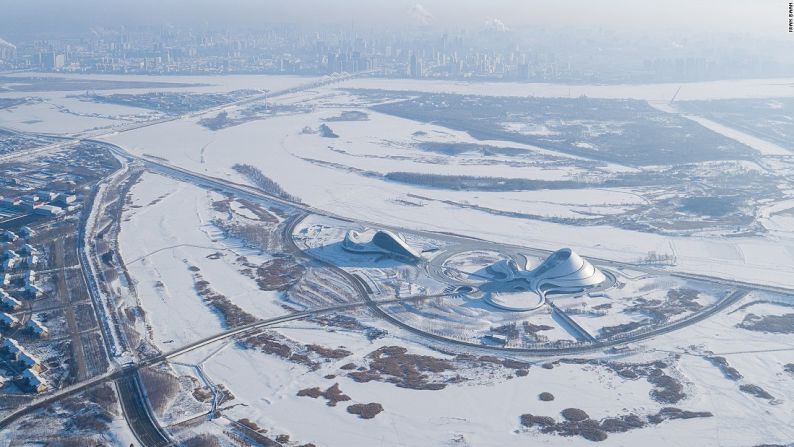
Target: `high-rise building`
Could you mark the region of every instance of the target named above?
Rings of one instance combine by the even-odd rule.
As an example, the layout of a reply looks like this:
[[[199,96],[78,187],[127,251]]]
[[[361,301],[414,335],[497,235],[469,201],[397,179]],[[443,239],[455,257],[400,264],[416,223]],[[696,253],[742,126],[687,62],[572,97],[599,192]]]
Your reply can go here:
[[[45,70],[55,70],[63,68],[65,64],[65,55],[53,52],[41,54],[41,68]]]
[[[332,52],[327,55],[327,69],[328,73],[342,72],[342,60],[340,54]]]
[[[10,62],[16,58],[16,46],[8,42],[1,38],[0,39],[0,62]]]
[[[421,78],[423,75],[423,70],[422,61],[415,55],[417,54],[412,54],[410,58],[409,69],[408,76],[416,78]]]

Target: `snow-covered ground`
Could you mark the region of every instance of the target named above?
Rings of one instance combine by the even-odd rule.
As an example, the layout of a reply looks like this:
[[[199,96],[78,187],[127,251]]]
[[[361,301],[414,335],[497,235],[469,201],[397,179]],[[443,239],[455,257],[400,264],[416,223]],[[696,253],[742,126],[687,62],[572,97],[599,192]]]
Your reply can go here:
[[[515,193],[488,192],[462,193],[396,183],[352,172],[351,168],[387,172],[400,169],[388,158],[354,158],[329,150],[328,145],[355,154],[374,154],[373,142],[383,142],[383,135],[393,135],[405,142],[407,136],[428,126],[396,118],[379,116],[369,121],[329,123],[332,129],[339,129],[340,139],[324,138],[302,132],[305,127],[316,128],[323,118],[348,108],[342,107],[335,111],[324,110],[270,118],[212,132],[189,118],[112,136],[107,139],[137,154],[154,154],[184,168],[237,181],[246,182],[230,168],[237,162],[255,165],[291,194],[316,207],[351,218],[416,229],[448,231],[499,241],[548,249],[570,246],[586,256],[634,262],[652,251],[677,255],[679,270],[755,282],[794,286],[794,233],[726,238],[666,236],[606,226],[572,226],[491,213],[442,202],[448,200],[493,207],[501,211],[550,216],[569,216],[572,210],[604,212],[615,212],[641,198],[620,191],[591,193],[578,191]],[[476,172],[477,167],[441,166],[409,162],[418,173]],[[523,168],[503,167],[484,167],[482,173],[511,170],[519,178]],[[390,155],[401,150],[388,146],[377,149],[380,155]],[[752,253],[768,253],[762,257]]]
[[[649,388],[647,383],[623,380],[613,375],[597,371],[592,374],[583,371],[582,366],[566,365],[550,370],[537,367],[530,368],[528,376],[486,384],[487,376],[480,377],[476,382],[451,385],[440,391],[401,389],[392,384],[379,382],[359,383],[342,376],[324,380],[326,374],[339,372],[337,368],[355,358],[346,358],[310,373],[300,366],[292,366],[261,353],[229,347],[207,363],[207,371],[214,379],[227,384],[250,407],[237,407],[227,413],[236,417],[253,419],[261,426],[278,428],[291,434],[291,438],[320,445],[375,445],[392,446],[445,445],[461,435],[471,445],[524,445],[544,439],[522,433],[513,433],[519,426],[517,417],[524,413],[556,415],[561,409],[568,407],[588,408],[592,417],[603,417],[613,414],[615,408],[641,409],[649,405],[647,395]],[[346,347],[357,358],[381,347],[397,344],[410,347],[410,352],[438,357],[442,355],[405,341],[388,337],[371,344],[353,334],[331,333],[298,322],[279,331],[287,336],[304,342]],[[340,389],[353,400],[332,407],[325,405],[324,400],[294,396],[299,389],[317,386],[324,389],[338,382]],[[362,420],[344,410],[349,403],[381,402],[385,411],[371,420]],[[551,403],[540,402],[536,395],[544,390],[558,397]],[[604,402],[604,393],[616,393],[616,399]],[[271,371],[264,377],[256,372],[263,370]]]
[[[380,79],[355,79],[345,84],[346,87],[403,91],[417,91],[496,96],[577,97],[583,95],[595,98],[630,98],[669,102],[680,86],[676,100],[700,100],[730,98],[757,98],[794,96],[791,86],[794,82],[794,77],[773,79],[732,80],[683,83],[608,85],[569,85],[565,84],[501,82],[497,83],[419,80],[405,79],[390,80]]]
[[[226,411],[227,417],[248,418],[275,433],[289,433],[292,439],[324,445],[453,445],[456,438],[461,445],[591,445],[579,437],[566,438],[521,428],[517,417],[525,413],[559,418],[560,410],[571,407],[583,409],[594,419],[632,413],[651,414],[666,406],[649,398],[650,385],[642,379],[625,379],[602,367],[562,363],[548,370],[533,361],[527,376],[511,378],[483,370],[478,373],[459,372],[470,380],[435,391],[403,389],[381,382],[359,383],[345,376],[339,367],[349,362],[360,364],[360,357],[384,345],[406,346],[410,352],[444,358],[443,354],[425,349],[413,339],[400,336],[399,331],[371,343],[348,331],[331,332],[308,323],[291,323],[278,332],[303,343],[317,343],[333,347],[342,346],[353,353],[350,357],[325,363],[316,372],[262,353],[229,345],[205,364],[212,379],[227,385],[244,405]],[[638,349],[649,353],[617,357],[614,361],[630,363],[662,359],[672,365],[669,373],[682,382],[687,397],[673,406],[687,410],[712,412],[714,417],[670,421],[625,433],[610,434],[604,445],[675,445],[734,446],[789,442],[794,432],[788,421],[792,407],[794,375],[782,371],[783,364],[794,361],[794,351],[774,351],[790,346],[792,334],[780,337],[732,327],[742,315],[713,318],[700,325],[654,339]],[[336,383],[352,400],[329,408],[323,398],[296,397],[297,390],[317,386],[323,390]],[[344,411],[349,403],[379,402],[385,410],[372,420],[362,420]],[[718,368],[702,357],[710,351],[722,356],[745,377],[737,382],[727,379]],[[760,399],[738,390],[741,384],[755,384],[770,392],[777,400]],[[541,402],[536,395],[548,391],[555,396],[554,402]]]
[[[585,439],[544,434],[520,426],[519,416],[528,413],[559,419],[562,408],[579,407],[595,419],[634,413],[648,416],[667,406],[713,413],[713,417],[669,421],[624,433],[610,433],[606,444],[735,446],[791,442],[794,378],[783,366],[794,362],[794,333],[765,333],[737,326],[747,318],[790,314],[787,299],[755,291],[731,308],[690,327],[633,345],[621,354],[593,353],[594,357],[629,363],[665,360],[665,372],[682,383],[686,397],[672,405],[653,400],[648,380],[623,377],[603,365],[562,362],[549,369],[540,364],[560,359],[517,359],[531,364],[519,370],[466,363],[453,354],[483,355],[487,352],[459,351],[405,332],[358,309],[345,314],[373,331],[325,326],[303,320],[271,329],[294,344],[346,349],[351,354],[319,363],[317,369],[231,341],[201,349],[179,358],[178,373],[189,375],[192,362],[199,363],[212,383],[226,386],[235,397],[221,412],[229,420],[248,418],[272,434],[287,433],[297,443],[362,446],[465,445],[590,445]],[[393,171],[548,180],[586,179],[592,169],[606,176],[637,169],[610,163],[590,169],[578,158],[512,142],[476,140],[466,133],[368,111],[355,97],[332,86],[278,98],[279,105],[301,105],[309,108],[213,131],[199,125],[195,116],[105,137],[134,154],[161,156],[177,166],[241,183],[250,182],[232,168],[237,163],[250,164],[308,204],[351,219],[412,229],[460,233],[494,241],[554,250],[567,245],[585,256],[632,262],[653,252],[676,255],[678,270],[766,284],[794,286],[794,231],[790,200],[760,204],[757,216],[769,233],[743,237],[667,236],[606,226],[579,226],[521,218],[517,214],[562,218],[619,213],[647,202],[641,192],[628,188],[518,192],[466,192],[415,186],[386,181],[378,175]],[[265,318],[286,313],[279,292],[262,290],[243,268],[272,260],[270,256],[227,235],[212,221],[226,213],[253,220],[257,214],[234,200],[223,213],[214,207],[223,195],[147,172],[132,189],[123,216],[118,248],[132,279],[150,331],[143,335],[164,351],[224,330],[223,317],[204,301],[196,285],[200,281],[254,317]],[[3,127],[68,134],[152,118],[151,110],[85,103],[64,92],[3,92],[4,97],[37,96],[44,100],[0,111]],[[637,98],[666,103],[680,85],[596,86],[494,83],[482,84],[406,80],[354,79],[341,87],[446,92],[487,95]],[[410,353],[452,361],[461,375],[439,391],[402,388],[386,381],[358,382],[349,375],[372,361],[371,352],[385,346],[403,346]],[[572,316],[589,330],[640,321],[644,315],[622,311],[633,298],[664,299],[667,290],[687,287],[687,281],[644,277],[642,272],[623,272],[624,288],[584,299],[590,307],[610,302],[616,311],[603,318],[591,313]],[[441,331],[427,315],[447,313],[449,322],[469,318],[457,331],[485,330],[503,322],[501,316],[451,298],[410,309],[398,304],[389,309],[411,325]],[[679,99],[793,96],[793,79],[774,79],[683,84]],[[221,92],[242,88],[275,90],[311,81],[306,78],[254,76],[188,77],[97,76],[91,79],[208,83],[178,91]],[[406,281],[417,277],[409,267],[392,273],[384,260],[367,279],[383,284],[388,294],[412,294],[444,286],[436,281]],[[526,152],[528,157],[474,152],[455,157],[418,148],[421,143],[461,143],[515,148]],[[296,397],[298,390],[314,387],[325,389],[336,383],[352,399],[331,408],[322,398]],[[369,421],[345,411],[350,403],[382,403],[384,411]],[[550,326],[549,338],[573,340],[547,313],[539,313],[533,324]],[[743,376],[731,381],[708,357],[721,356]],[[350,109],[369,113],[366,121],[323,121]],[[706,306],[726,292],[716,287],[704,290],[696,303]],[[754,384],[769,392],[774,399],[758,398],[738,388]],[[191,406],[177,407],[163,421],[190,417]],[[755,146],[765,144],[714,126],[719,132]],[[316,131],[325,122],[340,138],[323,138]],[[519,131],[540,134],[548,130],[506,123]],[[118,442],[128,443],[130,434],[117,422]],[[221,433],[217,420],[196,430]],[[761,156],[781,155],[777,148],[764,145]],[[775,168],[774,162],[748,163],[760,170]],[[322,235],[321,229],[306,226],[305,237]],[[787,305],[761,303],[739,308],[752,300],[779,301]],[[581,303],[560,298],[557,305],[573,308]],[[554,394],[552,403],[537,399],[541,391]],[[469,259],[457,259],[463,268],[475,264]],[[131,88],[112,92],[142,93]]]
[[[83,90],[69,91],[6,91],[0,82],[0,98],[34,98],[31,102],[6,109],[0,110],[0,126],[20,131],[65,134],[73,134],[96,130],[111,131],[116,127],[157,117],[159,113],[149,109],[81,100],[75,97],[87,92]],[[97,75],[60,74],[54,73],[25,73],[4,74],[4,76],[20,78],[20,83],[24,83],[24,77],[38,77],[64,79],[111,81],[126,83],[141,83],[146,82],[169,83],[175,85],[143,88],[120,88],[100,90],[100,94],[140,94],[150,92],[219,93],[242,89],[277,90],[312,82],[316,77],[237,75],[212,77],[196,76]]]
[[[166,76],[152,75],[89,74],[20,72],[4,74],[5,77],[18,78],[24,78],[34,77],[64,79],[113,81],[120,82],[150,82],[180,84],[196,84],[188,87],[180,86],[176,87],[162,86],[154,89],[160,91],[183,91],[187,90],[201,92],[227,92],[232,90],[249,89],[257,89],[278,90],[310,82],[318,78],[300,76],[280,75],[257,75],[235,74],[219,76],[187,75],[170,75]],[[139,89],[129,88],[113,90],[118,92],[131,93],[141,93],[153,89],[147,88]],[[3,95],[31,96],[30,92],[17,92],[7,93]],[[22,79],[17,83],[25,83]]]
[[[260,290],[255,281],[241,273],[238,257],[244,256],[249,262],[259,264],[269,259],[267,255],[243,246],[240,241],[226,237],[211,221],[213,217],[212,201],[224,197],[190,185],[152,174],[144,174],[141,181],[131,189],[131,203],[123,215],[122,229],[119,236],[119,246],[152,330],[155,344],[163,349],[173,346],[180,346],[223,330],[222,320],[202,300],[196,290],[195,274],[200,274],[215,292],[223,295],[252,315],[262,318],[284,314],[277,292]],[[216,253],[222,255],[208,257]]]

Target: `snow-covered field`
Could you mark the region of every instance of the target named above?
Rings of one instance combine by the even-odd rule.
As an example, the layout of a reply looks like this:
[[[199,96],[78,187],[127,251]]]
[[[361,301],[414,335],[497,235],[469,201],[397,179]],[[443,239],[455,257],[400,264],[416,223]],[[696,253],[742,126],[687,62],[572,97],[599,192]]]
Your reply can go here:
[[[794,374],[785,368],[794,363],[794,331],[753,329],[746,322],[785,320],[791,312],[790,298],[754,291],[732,307],[694,325],[614,351],[589,354],[586,359],[482,357],[494,352],[426,339],[378,319],[362,307],[331,319],[289,322],[268,329],[279,343],[270,345],[231,339],[181,356],[170,367],[184,379],[227,388],[234,398],[224,404],[221,419],[200,425],[195,432],[223,433],[235,421],[247,418],[272,435],[289,434],[294,444],[388,446],[590,445],[584,438],[544,434],[520,424],[522,413],[560,419],[563,408],[580,408],[596,420],[635,414],[646,417],[668,407],[712,413],[710,417],[671,420],[622,433],[610,433],[606,445],[677,445],[738,446],[791,442],[793,438]],[[478,84],[408,80],[358,79],[277,98],[272,104],[290,110],[214,131],[200,124],[198,115],[102,137],[136,155],[159,157],[179,167],[240,183],[252,183],[233,166],[248,163],[308,205],[354,220],[353,227],[386,225],[407,229],[456,233],[496,242],[552,250],[568,246],[585,257],[634,262],[652,252],[675,256],[676,270],[748,282],[794,287],[794,231],[791,199],[753,204],[761,231],[731,237],[666,235],[604,225],[579,225],[563,221],[623,214],[650,203],[641,188],[564,189],[524,191],[466,191],[389,181],[382,176],[391,172],[554,181],[581,180],[639,172],[638,168],[608,162],[588,167],[588,160],[529,145],[499,140],[478,140],[466,132],[374,112],[359,97],[338,87],[514,96],[628,98],[651,100],[662,110],[680,85],[589,86],[495,83]],[[147,172],[131,189],[123,213],[118,245],[145,320],[143,337],[164,352],[227,329],[225,314],[207,303],[207,291],[234,304],[251,318],[269,318],[309,305],[298,293],[319,297],[317,302],[343,302],[351,297],[338,277],[320,276],[318,267],[298,280],[306,282],[287,293],[261,287],[252,271],[281,255],[255,248],[221,228],[218,220],[259,221],[255,210],[222,194]],[[0,111],[1,126],[21,130],[67,134],[114,128],[160,116],[151,110],[79,101],[69,92],[2,92],[0,96],[42,99]],[[672,291],[694,287],[690,280],[625,271],[618,275],[621,287],[579,298],[558,298],[555,302],[590,332],[646,320],[648,310],[635,306],[640,300],[664,302]],[[335,245],[345,232],[311,217],[299,227],[297,241],[376,286],[376,299],[439,292],[446,286],[438,277],[422,277],[418,269],[373,256],[351,260]],[[511,319],[480,302],[455,295],[420,304],[393,304],[382,307],[405,323],[438,335],[468,333],[468,343]],[[97,76],[90,79],[200,83],[210,85],[153,89],[158,91],[225,92],[236,89],[278,89],[310,82],[310,78],[255,76],[201,77]],[[792,78],[683,84],[678,100],[794,96]],[[362,375],[373,371],[378,349],[395,346],[453,367],[420,369],[412,380],[436,382],[444,389],[416,389],[384,372],[374,379]],[[723,126],[700,120],[705,126],[759,149],[758,159],[742,161],[759,173],[790,168],[785,150]],[[182,389],[160,421],[170,425],[208,411],[209,403],[192,399],[189,385]],[[683,396],[671,401],[655,398],[652,378],[660,373],[681,384]],[[549,312],[537,312],[531,324],[550,327],[542,334],[552,340],[575,341]],[[322,397],[297,396],[298,391],[335,385],[351,399],[330,407]],[[693,306],[710,306],[731,288],[698,282]],[[481,250],[450,260],[464,272],[478,269],[478,258],[498,260],[500,255]],[[346,410],[350,404],[381,403],[383,412],[364,420]],[[665,362],[644,376],[618,375],[619,364],[648,364]],[[438,143],[515,149],[502,152],[477,148],[454,155],[433,149]],[[551,136],[548,129],[510,122],[503,125],[519,133]],[[742,375],[733,381],[714,363],[720,356]],[[434,250],[434,241],[413,234],[411,244]],[[335,120],[349,110],[366,113],[365,120]],[[771,399],[750,394],[754,385],[770,393]],[[119,424],[117,438],[127,444],[130,435]],[[319,125],[326,124],[339,138],[323,136]],[[341,357],[322,357],[323,350],[343,350]],[[541,391],[554,394],[553,402],[537,399]],[[138,93],[143,90],[121,89],[109,92]],[[272,219],[283,224],[285,217],[276,212]],[[391,364],[383,370],[405,371]]]
[[[582,408],[594,419],[631,413],[650,414],[665,406],[650,399],[651,386],[643,379],[625,379],[602,367],[561,363],[550,370],[539,367],[545,360],[532,363],[526,376],[512,378],[487,370],[459,372],[469,379],[437,391],[401,389],[384,382],[359,383],[344,376],[339,367],[385,345],[403,345],[411,352],[444,358],[443,354],[425,349],[414,340],[396,332],[371,344],[350,332],[331,332],[307,323],[292,323],[278,330],[286,336],[302,342],[344,347],[353,353],[350,357],[324,364],[315,372],[268,355],[230,345],[206,363],[206,370],[213,379],[226,384],[244,405],[225,412],[229,418],[249,418],[274,433],[289,433],[294,440],[322,445],[534,445],[591,445],[581,438],[539,434],[535,429],[522,429],[517,416],[528,413],[558,418],[562,408]],[[714,417],[670,421],[625,433],[610,434],[606,445],[676,445],[735,446],[789,442],[794,432],[788,421],[792,407],[794,374],[782,372],[783,363],[794,361],[794,351],[774,351],[790,346],[792,334],[781,338],[732,327],[731,320],[741,320],[738,316],[714,319],[682,331],[657,338],[636,350],[647,353],[617,357],[613,361],[631,363],[661,359],[673,365],[670,373],[684,384],[685,398],[673,406],[687,410],[712,412]],[[352,400],[333,407],[325,405],[323,398],[296,397],[297,390],[317,386],[323,390],[336,383]],[[349,403],[380,402],[385,410],[372,420],[361,420],[343,410]],[[722,356],[745,377],[737,382],[727,379],[716,366],[701,357],[710,351]],[[755,397],[737,390],[741,384],[756,384],[775,396],[774,402]],[[555,395],[554,402],[541,402],[537,397],[543,391]]]
[[[138,154],[154,154],[182,167],[216,176],[244,182],[231,168],[236,162],[255,165],[290,193],[311,205],[347,217],[409,228],[455,232],[492,240],[549,249],[571,246],[584,255],[633,262],[653,251],[677,256],[679,270],[777,285],[794,286],[794,232],[778,232],[773,235],[734,237],[694,237],[666,236],[606,226],[571,226],[510,216],[511,212],[549,216],[567,217],[574,210],[609,214],[641,199],[619,190],[586,192],[492,192],[462,193],[395,183],[353,172],[352,168],[381,172],[397,171],[407,163],[417,173],[475,173],[512,172],[511,177],[521,177],[531,174],[525,168],[442,165],[390,159],[404,149],[383,144],[385,134],[404,145],[412,140],[414,132],[423,131],[431,135],[439,129],[393,117],[375,116],[369,121],[328,123],[341,136],[337,139],[302,133],[305,127],[316,128],[323,118],[349,108],[340,106],[337,110],[318,109],[313,113],[280,116],[248,123],[214,132],[200,126],[193,120],[185,119],[111,136],[108,140]],[[495,208],[508,214],[500,215],[449,203],[444,200]],[[354,154],[377,155],[382,158],[364,158],[341,154],[328,147]],[[469,137],[446,130],[448,134],[463,142],[471,141]],[[747,255],[756,252],[775,253],[762,257]],[[544,176],[555,175],[554,171],[544,171]]]
[[[566,365],[550,370],[532,366],[528,376],[506,380],[502,376],[490,385],[486,370],[483,376],[471,378],[474,382],[451,385],[440,391],[400,389],[391,384],[378,382],[360,383],[341,376],[324,380],[325,375],[339,372],[338,367],[383,346],[397,344],[409,347],[411,352],[442,358],[439,353],[427,350],[407,341],[390,337],[369,344],[353,334],[331,333],[300,322],[280,330],[285,335],[305,342],[345,346],[354,356],[326,365],[312,373],[299,366],[288,366],[264,354],[229,347],[207,363],[207,371],[214,379],[227,383],[232,391],[241,390],[242,400],[251,407],[236,407],[229,415],[254,419],[259,425],[288,431],[294,439],[326,445],[374,445],[395,446],[444,445],[462,436],[470,445],[524,445],[544,440],[526,433],[513,433],[519,428],[518,416],[523,413],[546,414],[552,415],[569,406],[588,408],[592,417],[604,417],[611,414],[614,408],[640,409],[654,405],[647,400],[648,387],[646,383],[627,381],[601,372],[583,373],[580,366]],[[294,396],[299,389],[316,386],[324,389],[338,382],[341,389],[353,400],[329,408],[322,400]],[[344,411],[348,403],[375,402],[383,404],[384,412],[371,420],[362,420]],[[552,403],[539,402],[537,394],[544,391],[550,392],[558,398]],[[620,394],[607,404],[602,397],[604,392]],[[256,373],[261,370],[272,371],[265,378]],[[560,440],[548,437],[547,443]],[[574,382],[582,386],[571,387]]]
[[[259,89],[278,90],[310,82],[317,78],[299,76],[259,75],[246,75],[242,74],[218,76],[186,75],[165,76],[151,75],[88,74],[22,72],[5,74],[4,76],[15,78],[39,77],[44,78],[126,82],[149,82],[183,84],[196,84],[189,87],[171,87],[165,86],[154,89],[160,91],[182,91],[186,90],[201,92],[224,92],[241,89]],[[129,88],[113,90],[118,92],[131,93],[139,93],[152,90],[148,88],[140,89]],[[3,92],[3,95],[31,96],[28,91],[24,94]],[[20,79],[19,83],[24,84],[24,79]]]
[[[329,139],[300,133],[305,126],[316,128],[322,119],[337,115],[341,111],[355,108],[355,100],[348,94],[334,94],[333,87],[292,96],[284,102],[316,102],[320,107],[313,113],[277,117],[212,132],[186,119],[116,135],[108,139],[136,153],[157,155],[189,169],[242,181],[229,168],[236,162],[252,163],[291,192],[310,204],[343,215],[407,227],[446,230],[552,249],[569,244],[585,255],[633,261],[651,251],[676,254],[682,270],[781,284],[791,284],[792,236],[778,225],[774,237],[702,238],[662,236],[608,227],[578,228],[461,208],[461,205],[476,205],[502,212],[565,218],[616,213],[642,200],[641,195],[631,196],[631,191],[558,191],[487,193],[462,193],[387,183],[348,171],[352,168],[380,173],[403,170],[420,173],[495,176],[541,179],[562,179],[581,174],[578,167],[512,166],[502,157],[472,157],[454,160],[433,154],[420,153],[409,145],[420,141],[495,144],[507,142],[478,142],[465,133],[371,112],[368,121],[330,122],[340,139]],[[345,82],[344,87],[487,94],[562,96],[625,97],[659,99],[678,85],[620,86],[566,86],[543,84],[479,84],[400,80],[361,79]],[[38,103],[3,111],[9,118],[4,124],[25,129],[70,132],[118,123],[107,118],[80,116],[60,112],[50,103]],[[684,84],[679,97],[683,99],[790,95],[791,80],[775,79]],[[91,79],[204,83],[211,86],[188,88],[192,91],[227,91],[234,88],[279,88],[307,81],[303,78],[255,76],[188,77],[95,76]],[[141,111],[129,107],[81,103],[60,92],[46,93],[72,111],[110,116],[128,116]],[[758,259],[746,253],[777,253],[780,257],[771,262],[769,256]],[[629,169],[615,164],[607,169],[611,172]],[[527,151],[548,155],[543,149],[527,147]],[[20,93],[2,93],[9,97]]]
[[[67,91],[6,91],[0,82],[0,98],[35,98],[32,102],[6,109],[0,110],[0,126],[20,131],[65,134],[75,134],[90,131],[111,131],[115,127],[156,118],[159,113],[147,109],[123,105],[100,103],[82,100],[74,97],[87,93],[85,90]],[[159,82],[157,83],[189,84],[185,86],[146,88],[121,88],[99,91],[103,94],[138,94],[150,92],[216,93],[244,89],[278,90],[306,83],[312,82],[315,78],[291,76],[268,76],[238,75],[213,77],[191,76],[99,75],[84,75],[49,73],[16,73],[3,76],[20,78],[20,83],[24,83],[24,78],[33,77],[121,82],[126,83]]]
[[[518,83],[504,82],[496,83],[416,80],[406,79],[393,80],[373,79],[356,79],[345,84],[352,88],[360,88],[411,91],[440,92],[493,96],[577,97],[583,95],[595,98],[630,98],[669,102],[680,86],[681,89],[675,100],[699,100],[729,98],[757,98],[794,96],[791,86],[794,82],[794,77],[773,79],[733,80],[666,84],[600,85],[577,85],[538,83]]]
[[[154,342],[159,347],[180,346],[223,330],[222,320],[202,300],[196,290],[195,275],[200,274],[213,290],[225,296],[249,313],[260,318],[284,314],[277,292],[260,290],[255,281],[240,272],[239,257],[244,256],[249,262],[259,264],[269,259],[267,255],[242,245],[240,241],[229,238],[211,222],[213,216],[212,201],[222,199],[220,195],[190,185],[152,174],[146,174],[131,190],[131,203],[125,213],[119,240],[120,249],[152,329]],[[221,256],[210,256],[217,253]]]

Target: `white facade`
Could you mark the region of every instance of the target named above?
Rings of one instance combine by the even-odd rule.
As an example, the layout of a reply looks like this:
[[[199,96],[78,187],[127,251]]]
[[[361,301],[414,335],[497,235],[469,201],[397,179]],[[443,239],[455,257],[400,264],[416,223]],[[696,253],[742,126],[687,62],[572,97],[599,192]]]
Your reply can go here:
[[[517,311],[528,311],[540,308],[545,302],[547,294],[570,294],[579,293],[605,284],[609,279],[606,275],[568,248],[564,248],[553,253],[535,269],[529,271],[524,267],[519,267],[514,260],[502,260],[488,267],[488,271],[493,275],[495,284],[520,282],[525,286],[512,290],[501,290],[497,288],[490,292],[486,299],[489,303],[504,310]]]
[[[65,211],[61,208],[56,206],[50,205],[42,205],[35,208],[34,213],[39,215],[56,216],[61,214]]]
[[[347,232],[341,246],[346,250],[352,252],[390,255],[413,261],[418,261],[422,259],[421,253],[409,245],[402,236],[387,230],[369,230],[362,232],[351,230]]]
[[[564,248],[553,253],[539,266],[529,273],[537,289],[576,289],[592,287],[602,283],[608,278],[590,263],[568,248]]]
[[[2,266],[1,266],[3,270],[8,271],[13,269],[16,267],[18,258],[9,258],[4,261],[3,260]]]

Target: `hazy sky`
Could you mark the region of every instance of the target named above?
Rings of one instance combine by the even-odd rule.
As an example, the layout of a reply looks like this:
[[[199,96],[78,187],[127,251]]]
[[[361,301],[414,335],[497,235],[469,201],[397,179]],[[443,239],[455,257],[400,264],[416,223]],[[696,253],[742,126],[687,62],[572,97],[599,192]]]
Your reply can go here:
[[[653,31],[662,29],[683,28],[694,30],[742,32],[764,35],[791,36],[794,45],[794,36],[787,33],[787,2],[780,0],[669,0],[660,1],[626,0],[422,0],[213,0],[0,0],[0,34],[22,30],[72,29],[81,30],[95,25],[194,24],[255,26],[262,23],[332,23],[403,27],[427,22],[428,26],[449,29],[480,27],[489,19],[496,19],[512,29],[527,26],[581,26]]]

